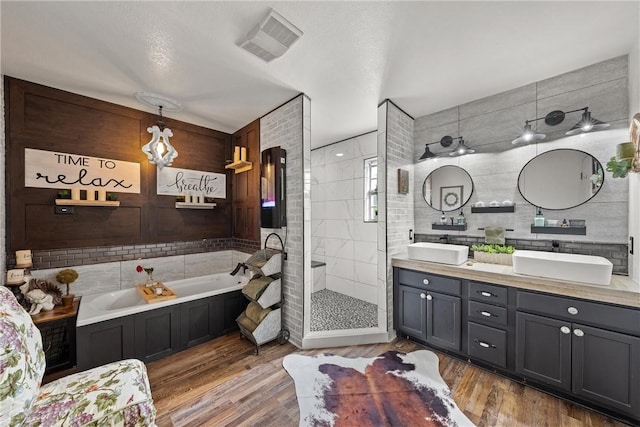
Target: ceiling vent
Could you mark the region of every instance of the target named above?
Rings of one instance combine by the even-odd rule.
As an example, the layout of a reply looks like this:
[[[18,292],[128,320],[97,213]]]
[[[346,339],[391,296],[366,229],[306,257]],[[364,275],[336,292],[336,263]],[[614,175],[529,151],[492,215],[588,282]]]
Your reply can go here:
[[[246,40],[238,45],[251,53],[267,62],[269,62],[283,55],[303,34],[303,32],[272,9],[266,18],[247,34]]]

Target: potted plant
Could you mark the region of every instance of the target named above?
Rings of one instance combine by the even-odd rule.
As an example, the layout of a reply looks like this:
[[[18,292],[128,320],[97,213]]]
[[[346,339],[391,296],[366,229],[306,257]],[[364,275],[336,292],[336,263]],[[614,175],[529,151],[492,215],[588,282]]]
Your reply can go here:
[[[626,142],[616,145],[616,155],[609,160],[606,165],[606,170],[612,173],[612,178],[623,178],[627,176],[632,167],[633,160],[635,149],[633,142]]]
[[[62,300],[63,306],[67,307],[72,305],[75,296],[72,294],[70,294],[70,289],[69,285],[77,279],[79,275],[75,270],[71,269],[65,269],[56,274],[56,280],[60,283],[66,285],[66,295],[62,296]]]
[[[515,247],[506,245],[492,244],[482,244],[478,245],[472,245],[471,249],[474,253],[474,260],[485,263],[509,265],[513,265],[512,259],[512,255],[515,250]]]

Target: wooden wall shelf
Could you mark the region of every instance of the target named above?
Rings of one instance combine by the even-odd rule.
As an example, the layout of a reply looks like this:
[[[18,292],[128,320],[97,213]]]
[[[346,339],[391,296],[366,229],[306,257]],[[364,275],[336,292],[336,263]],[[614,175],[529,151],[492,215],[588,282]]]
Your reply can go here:
[[[240,160],[230,164],[226,164],[225,169],[232,169],[234,170],[236,174],[247,171],[252,169],[252,162],[241,160]]]
[[[96,201],[82,200],[60,199],[55,199],[55,204],[59,206],[86,206],[109,207],[120,207],[120,201]]]
[[[465,224],[461,225],[453,224],[454,225],[448,224],[444,224],[432,223],[432,229],[437,230],[445,230],[462,231],[466,231],[467,229],[467,225]]]
[[[471,212],[474,213],[511,213],[515,212],[515,205],[510,205],[512,206],[507,206],[485,207],[471,207]]]
[[[213,209],[216,205],[216,203],[199,203],[179,202],[175,202],[175,208],[178,209]]]
[[[558,227],[560,226],[553,227],[549,227],[545,226],[543,227],[531,225],[531,233],[552,234],[578,235],[586,235],[586,226],[582,227]]]

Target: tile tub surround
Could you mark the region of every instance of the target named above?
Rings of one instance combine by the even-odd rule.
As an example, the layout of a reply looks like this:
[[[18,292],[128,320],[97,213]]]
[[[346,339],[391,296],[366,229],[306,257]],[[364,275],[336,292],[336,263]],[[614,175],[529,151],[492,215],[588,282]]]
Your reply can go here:
[[[438,264],[412,260],[405,257],[394,257],[393,266],[447,276],[496,284],[523,289],[545,292],[559,295],[640,308],[640,284],[636,284],[627,276],[613,275],[610,284],[606,286],[593,285],[529,276],[519,275],[513,272],[512,266],[471,262],[456,266]]]
[[[622,275],[628,275],[628,244],[573,241],[564,241],[556,240],[559,244],[557,251],[561,253],[567,253],[585,255],[601,256],[611,261],[613,265],[613,274]],[[553,252],[553,240],[517,239],[507,239],[504,244],[512,246],[520,250],[529,250]],[[451,244],[466,245],[470,247],[475,244],[484,244],[484,237],[447,234]],[[443,243],[439,238],[446,234],[442,233],[437,235],[431,234],[415,234],[415,242],[426,242]],[[470,258],[473,253],[470,248]]]
[[[68,266],[78,272],[79,278],[70,285],[71,292],[77,296],[98,294],[130,288],[144,282],[146,278],[146,273],[136,273],[136,265],[154,268],[153,279],[163,282],[167,282],[220,273],[230,273],[239,262],[243,262],[250,257],[250,254],[233,250],[223,251],[132,260],[88,265]],[[46,280],[57,285],[55,277],[61,268],[32,270],[32,277]],[[242,269],[238,274],[243,275]]]
[[[35,269],[64,268],[74,266],[152,258],[230,250],[252,253],[260,249],[260,242],[231,238],[224,238],[220,239],[205,239],[194,241],[185,241],[166,243],[108,246],[64,249],[32,250],[32,256]],[[6,266],[15,266],[15,252],[11,251],[6,257]]]

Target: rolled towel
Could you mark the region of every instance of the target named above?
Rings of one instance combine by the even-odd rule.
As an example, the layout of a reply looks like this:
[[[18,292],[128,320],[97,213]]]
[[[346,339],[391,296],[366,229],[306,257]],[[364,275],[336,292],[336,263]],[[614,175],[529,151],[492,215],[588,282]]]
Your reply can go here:
[[[485,227],[485,243],[490,244],[498,244],[505,245],[505,229],[501,227]]]
[[[256,324],[260,324],[264,318],[268,315],[271,310],[270,308],[263,309],[260,305],[254,302],[250,302],[245,311],[245,315]]]
[[[261,276],[251,280],[243,287],[242,292],[247,298],[253,301],[258,300],[266,288],[274,279],[268,276]]]

